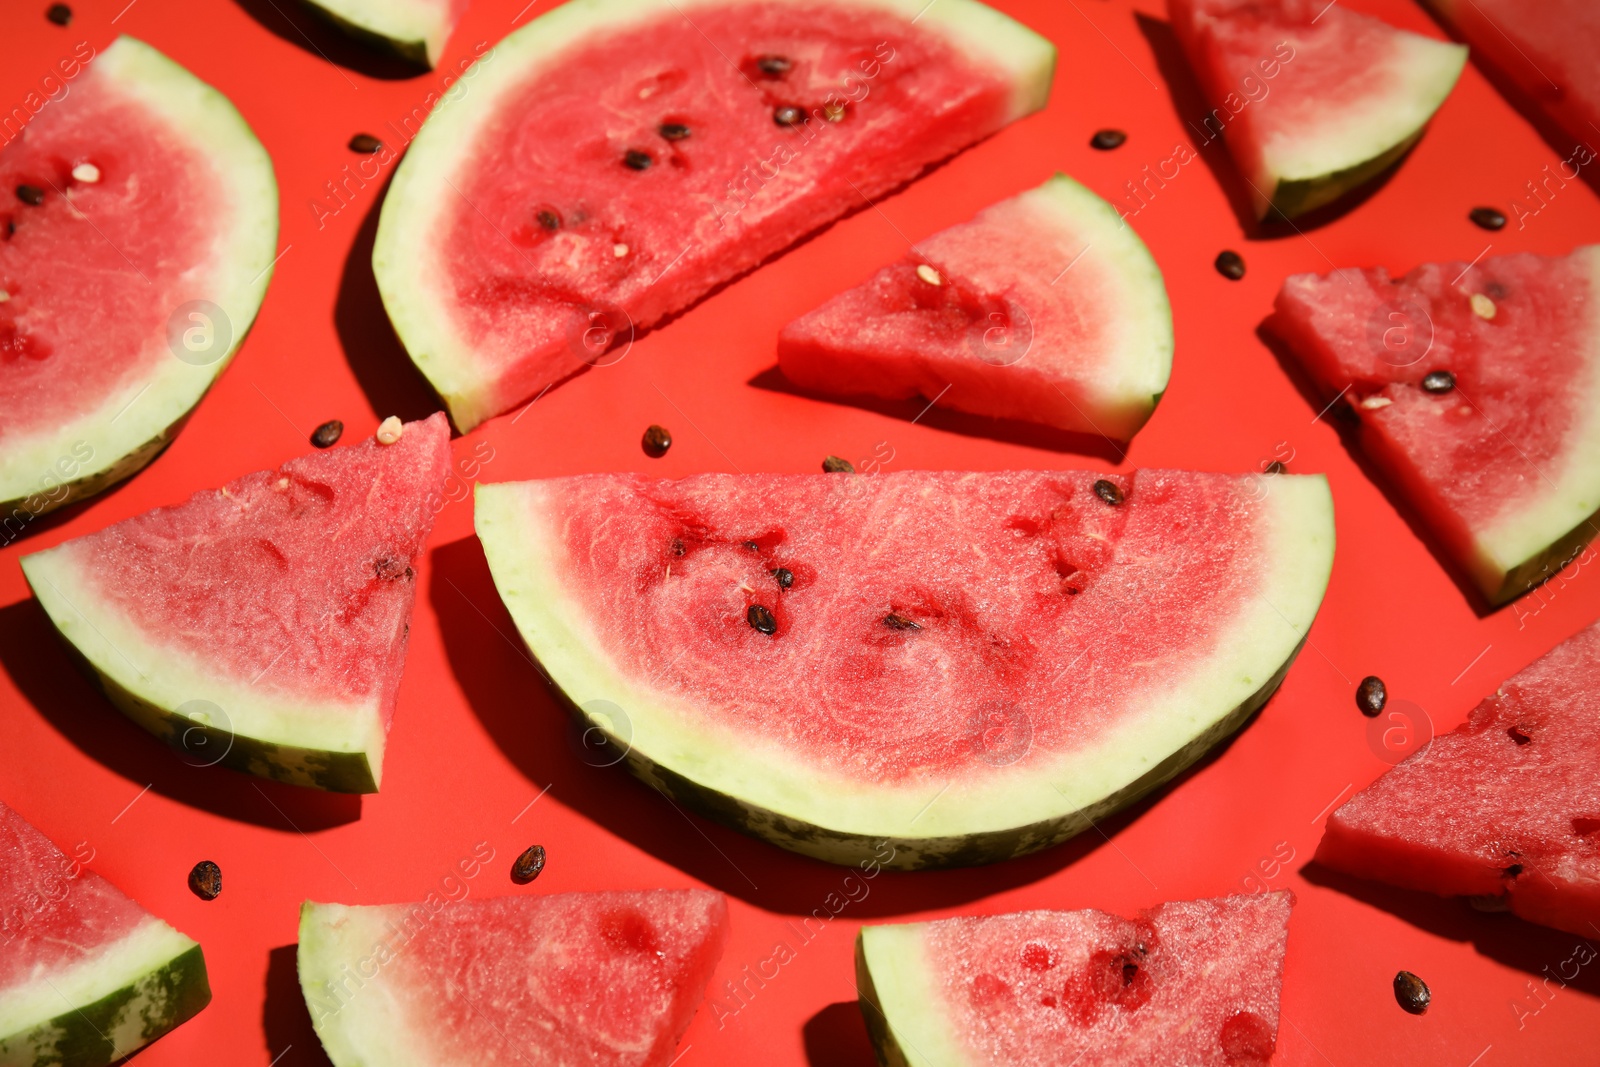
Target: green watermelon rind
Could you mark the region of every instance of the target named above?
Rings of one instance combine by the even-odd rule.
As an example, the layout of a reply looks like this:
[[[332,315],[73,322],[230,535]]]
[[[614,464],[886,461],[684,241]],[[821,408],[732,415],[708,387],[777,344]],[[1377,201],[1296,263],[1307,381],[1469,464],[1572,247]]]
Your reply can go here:
[[[972,1059],[965,1054],[947,1013],[937,1008],[943,999],[931,980],[933,969],[926,963],[922,924],[894,924],[862,927],[855,941],[855,970],[858,999],[867,1030],[882,1067],[968,1067]]]
[[[405,1026],[403,1017],[394,1012],[383,991],[366,988],[379,977],[387,954],[374,951],[393,937],[382,917],[383,909],[307,901],[302,904],[298,932],[297,975],[315,1031],[334,1067],[427,1067]]]
[[[121,1060],[197,1015],[212,999],[201,946],[152,917],[121,942],[105,948],[67,974],[54,975],[41,987],[8,992],[6,1005],[0,1013],[0,1067],[101,1067]]]
[[[508,35],[473,65],[440,100],[409,147],[386,195],[375,240],[373,267],[386,312],[410,358],[444,402],[456,427],[464,433],[497,413],[488,379],[470,358],[475,346],[456,332],[446,300],[453,287],[429,269],[436,262],[432,242],[461,193],[452,173],[468,159],[482,129],[498,116],[497,101],[522,87],[531,74],[588,40],[662,15],[660,0],[569,0]],[[1009,75],[1015,87],[1008,122],[1044,107],[1053,76],[1056,48],[1044,37],[976,0],[838,0],[897,11],[943,33],[963,54]],[[684,13],[703,5],[722,3],[800,3],[806,0],[682,0],[672,6]],[[885,191],[868,182],[861,190],[868,197]]]
[[[158,51],[133,37],[121,36],[91,63],[94,76],[114,78],[118,87],[168,119],[204,155],[218,163],[219,178],[232,187],[231,238],[210,291],[194,291],[193,298],[210,300],[226,312],[233,338],[228,350],[209,366],[195,366],[168,355],[153,378],[133,382],[103,404],[56,429],[0,451],[0,524],[20,523],[101,491],[139,471],[166,447],[235,354],[253,324],[271,278],[278,230],[278,189],[270,157],[240,113],[225,96]],[[91,456],[64,478],[59,465],[78,458],[85,447]]]
[[[535,516],[539,482],[477,486],[477,529],[497,588],[527,645],[591,737],[602,738],[620,763],[656,790],[709,818],[801,854],[843,865],[871,861],[906,870],[993,863],[1058,844],[1171,779],[1244,723],[1278,687],[1305,639],[1331,573],[1334,536],[1331,495],[1322,476],[1262,476],[1263,500],[1274,502],[1274,549],[1265,591],[1241,611],[1233,632],[1216,643],[1230,652],[1208,665],[1214,677],[1189,679],[1193,692],[1161,694],[1160,719],[1112,736],[1091,752],[1072,753],[1027,775],[1008,774],[975,790],[876,790],[685,724],[688,717],[671,710],[672,697],[643,690],[613,664],[580,608],[560,585],[553,549],[560,537]],[[628,729],[619,731],[610,709],[622,708]]]
[[[366,45],[429,68],[436,67],[453,26],[447,13],[403,0],[302,0],[309,8],[350,36]]]

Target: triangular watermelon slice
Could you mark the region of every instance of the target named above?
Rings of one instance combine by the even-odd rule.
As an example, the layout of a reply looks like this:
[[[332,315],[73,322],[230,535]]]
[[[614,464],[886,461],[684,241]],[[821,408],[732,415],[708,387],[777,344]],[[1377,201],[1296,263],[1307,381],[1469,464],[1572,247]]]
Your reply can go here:
[[[970,220],[921,241],[907,257],[784,328],[777,349],[784,374],[803,387],[838,395],[868,395],[900,399],[920,394],[949,409],[1037,422],[1126,442],[1148,420],[1170,377],[1173,344],[1170,307],[1160,271],[1142,241],[1109,204],[1070,178],[1059,175],[1037,188],[992,206]]]
[[[1589,246],[1560,259],[1518,253],[1467,263],[1427,264],[1396,280],[1382,268],[1290,277],[1277,298],[1271,325],[1331,402],[1338,397],[1358,419],[1360,445],[1492,604],[1504,603],[1560,569],[1595,535],[1600,484],[1600,246]]]
[[[1320,862],[1357,875],[1438,894],[1493,898],[1522,918],[1589,937],[1600,927],[1600,689],[1600,626],[1590,626],[1508,680],[1476,707],[1462,727],[1440,736],[1345,803],[1330,817],[1317,857]]]
[[[113,704],[197,765],[224,765],[277,780],[343,792],[376,792],[403,661],[416,586],[413,568],[439,508],[449,465],[449,430],[443,414],[405,425],[400,439],[309,454],[169,507],[159,508],[21,560],[27,580],[61,635],[94,672]]]
[[[0,802],[0,1013],[0,1064],[21,1067],[101,1067],[124,1058],[196,1015],[212,999],[201,946],[140,907],[97,874],[86,871],[11,808]]]
[[[1040,911],[863,928],[857,942],[857,982],[862,1010],[882,1063],[919,1067],[1267,1067],[1275,1049],[1291,893],[1275,892],[1159,905],[1130,920],[1099,911]]]
[[[1331,499],[1322,477],[1145,471],[1102,477],[1086,472],[896,472],[871,475],[704,475],[673,482],[610,474],[478,487],[476,523],[496,584],[529,647],[599,736],[609,737],[646,782],[702,812],[795,851],[840,863],[877,862],[903,868],[990,862],[1053,845],[1167,780],[1244,722],[1279,684],[1316,614],[1329,574],[1334,540]]]
[[[236,351],[254,321],[272,273],[278,225],[278,192],[270,157],[229,100],[153,48],[133,38],[119,37],[98,56],[85,41],[57,66],[68,87],[17,134],[8,111],[0,169],[0,439],[0,545],[11,542],[39,514],[95,493],[137,472],[165,448]]]
[[[309,6],[358,40],[430,68],[436,66],[455,24],[468,5],[468,0],[304,0]]]
[[[377,281],[396,332],[463,431],[585,368],[622,359],[637,330],[651,327],[819,229],[1045,104],[1056,54],[1049,42],[976,0],[680,0],[584,0],[555,7],[505,38],[445,95],[409,148],[384,204],[373,257]]]
[[[669,1067],[728,939],[727,904],[720,894],[703,890],[650,890],[462,900],[360,907],[306,902],[301,913],[298,959],[301,986],[318,1035],[336,1067]]]
[[[1331,202],[1386,170],[1411,146],[1454,87],[1468,55],[1464,47],[1404,31],[1330,0],[1167,0],[1173,27],[1213,109],[1194,128],[1206,142],[1221,136],[1249,186],[1258,217],[1294,217]]]

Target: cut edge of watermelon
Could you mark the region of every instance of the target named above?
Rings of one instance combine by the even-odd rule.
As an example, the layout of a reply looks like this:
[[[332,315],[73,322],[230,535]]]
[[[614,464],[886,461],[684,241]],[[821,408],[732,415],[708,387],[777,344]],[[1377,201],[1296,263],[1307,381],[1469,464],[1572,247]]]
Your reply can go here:
[[[943,996],[931,980],[932,970],[926,960],[922,924],[863,925],[855,942],[855,966],[858,1000],[868,1033],[880,1062],[888,1067],[957,1067],[970,1061],[951,1022],[950,1014],[938,1008]]]
[[[360,1067],[367,1064],[383,1064],[387,1067],[429,1067],[424,1055],[425,1046],[405,1026],[406,1016],[382,989],[366,989],[382,962],[374,953],[393,936],[385,924],[382,909],[307,901],[302,904],[298,932],[297,975],[315,1031],[329,1058],[338,1067]],[[364,964],[371,964],[370,973],[363,973]]]
[[[127,935],[61,975],[41,977],[37,982],[7,993],[0,1007],[0,1064],[69,1063],[77,1067],[96,1067],[118,1061],[192,1018],[210,1002],[211,994],[201,946],[152,915]]]
[[[477,486],[476,525],[498,591],[530,650],[582,720],[607,740],[633,773],[658,791],[717,821],[814,858],[845,865],[872,860],[900,870],[996,862],[1057,844],[1171,779],[1247,720],[1277,688],[1298,653],[1322,600],[1331,570],[1334,541],[1333,502],[1324,476],[1262,476],[1263,499],[1274,502],[1272,567],[1262,580],[1262,590],[1215,643],[1228,652],[1211,657],[1204,673],[1152,699],[1149,711],[1092,747],[1054,760],[1029,774],[1007,773],[976,785],[875,788],[693,726],[695,715],[659,693],[643,690],[612,662],[583,612],[558,580],[560,536],[536,515],[542,489],[538,481]],[[630,736],[621,737],[606,711],[623,708]],[[880,847],[893,845],[893,858],[885,862]],[[602,709],[591,715],[583,709],[598,700]]]
[[[101,686],[112,703],[129,718],[200,765],[219,765],[270,779],[334,792],[371,793],[379,790],[386,739],[379,699],[363,704],[295,701],[260,691],[235,679],[217,677],[189,655],[164,648],[97,595],[70,542],[20,560],[26,579],[69,651]],[[223,711],[226,723],[214,723],[203,709],[192,718],[178,710],[191,701],[207,701]]]
[[[437,66],[447,40],[454,27],[447,10],[413,0],[303,0],[307,5],[349,35],[366,44],[431,69]]]
[[[474,346],[458,335],[442,296],[450,287],[432,276],[431,240],[445,228],[442,219],[458,193],[451,176],[486,122],[496,118],[495,100],[519,89],[539,66],[556,59],[590,35],[609,32],[662,14],[657,0],[573,0],[540,15],[496,44],[494,51],[473,65],[441,99],[415,137],[394,177],[383,204],[373,254],[374,271],[387,314],[409,356],[445,404],[457,429],[464,433],[496,414],[491,380],[474,358]],[[1053,78],[1056,52],[1053,44],[1029,28],[976,0],[944,0],[928,7],[916,0],[837,0],[877,7],[927,21],[973,62],[998,69],[1014,86],[1009,121],[1043,107]],[[679,8],[714,3],[797,3],[803,0],[686,0]]]
[[[36,516],[98,492],[140,470],[166,447],[237,351],[253,323],[271,278],[278,230],[278,185],[269,155],[232,102],[177,63],[141,40],[123,35],[97,57],[90,68],[160,116],[195,146],[196,154],[216,163],[219,182],[230,191],[227,229],[217,238],[217,268],[209,280],[212,291],[194,294],[220,306],[234,335],[227,351],[210,365],[196,366],[173,357],[164,360],[154,377],[130,384],[96,408],[49,432],[32,436],[0,452],[0,513]],[[78,459],[80,475],[69,483],[53,480],[59,463],[67,457]]]

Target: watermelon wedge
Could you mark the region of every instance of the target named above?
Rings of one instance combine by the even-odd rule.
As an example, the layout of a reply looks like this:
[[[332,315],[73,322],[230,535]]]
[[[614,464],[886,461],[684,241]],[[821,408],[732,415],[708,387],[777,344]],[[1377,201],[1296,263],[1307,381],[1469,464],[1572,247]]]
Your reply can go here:
[[[1427,264],[1396,280],[1382,268],[1290,277],[1280,292],[1270,324],[1329,400],[1341,396],[1359,421],[1359,444],[1409,505],[1419,512],[1445,549],[1494,605],[1513,599],[1564,566],[1596,534],[1595,513],[1600,507],[1600,246],[1589,246],[1560,259],[1518,253],[1466,263]]]
[[[1160,271],[1141,240],[1108,203],[1070,178],[1060,174],[1037,188],[992,206],[971,220],[925,239],[905,258],[784,328],[777,350],[784,375],[805,388],[838,395],[866,395],[902,399],[919,394],[952,409],[1025,420],[1126,442],[1148,420],[1170,377],[1173,344],[1170,307]]]
[[[253,322],[272,272],[277,230],[277,188],[270,158],[229,100],[148,45],[120,36],[0,154],[0,411],[0,544],[9,543],[35,516],[113,485],[141,469],[166,446],[230,359]]]
[[[120,710],[198,765],[222,765],[285,782],[342,792],[375,792],[380,784],[382,759],[404,659],[415,588],[414,567],[441,502],[449,464],[449,430],[442,413],[405,425],[402,438],[387,446],[371,439],[353,447],[306,455],[170,507],[159,508],[21,560],[25,576],[58,631]]]
[[[12,809],[0,801],[0,1063],[8,1067],[101,1067],[126,1057],[196,1015],[212,999],[201,946],[153,916],[98,875],[85,870]]]
[[[702,998],[728,937],[727,904],[720,894],[703,890],[654,890],[455,900],[363,907],[306,902],[301,911],[298,963],[301,986],[318,1035],[336,1067],[667,1067]]]
[[[919,1067],[1267,1067],[1276,1047],[1280,991],[1292,897],[1287,891],[1163,904],[1130,920],[1096,910],[1028,912],[863,928],[856,943],[857,984],[863,1012],[882,1064]]]
[[[472,91],[448,95],[429,117],[398,170],[383,209],[373,258],[377,281],[396,332],[463,431],[583,369],[620,360],[634,336],[810,234],[1045,103],[1056,53],[1048,41],[975,0],[683,0],[585,0],[556,7],[507,37],[468,74]]]
[[[673,482],[610,474],[478,487],[476,523],[498,591],[547,674],[645,782],[707,815],[796,851],[842,864],[875,860],[906,868],[990,862],[1053,845],[1164,782],[1242,724],[1279,684],[1313,620],[1328,578],[1334,539],[1330,493],[1322,477],[1217,475],[1147,470],[1103,478],[1084,472],[703,475]]]
[[[468,5],[468,0],[304,0],[309,6],[357,40],[430,68],[437,66],[445,45],[459,18]]]
[[[1411,147],[1453,88],[1466,61],[1467,48],[1404,31],[1329,0],[1167,0],[1172,26],[1213,108],[1195,131],[1208,142],[1222,136],[1250,190],[1258,217],[1294,217],[1331,202],[1388,169]]]
[[[1600,626],[1590,626],[1508,680],[1473,710],[1467,722],[1449,734],[1441,735],[1345,803],[1330,817],[1316,858],[1325,865],[1357,875],[1436,894],[1491,898],[1527,920],[1590,937],[1600,922],[1600,696],[1594,681],[1600,674]]]

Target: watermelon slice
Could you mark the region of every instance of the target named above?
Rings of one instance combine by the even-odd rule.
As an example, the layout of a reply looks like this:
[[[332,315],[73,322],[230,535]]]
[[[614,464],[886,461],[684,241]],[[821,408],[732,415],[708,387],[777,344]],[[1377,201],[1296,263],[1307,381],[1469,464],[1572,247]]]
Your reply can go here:
[[[172,506],[151,511],[21,560],[28,582],[62,637],[92,671],[114,704],[140,725],[182,751],[190,763],[226,766],[286,782],[343,792],[376,792],[403,663],[415,591],[414,566],[431,528],[449,468],[449,430],[442,413],[406,426],[400,440],[312,453]]]
[[[1159,905],[1130,920],[1099,911],[1040,911],[863,928],[857,940],[857,983],[864,1016],[883,1064],[920,1067],[1267,1067],[1275,1049],[1291,893],[1276,892]]]
[[[1345,803],[1330,818],[1316,858],[1324,864],[1360,876],[1437,894],[1492,898],[1522,918],[1589,937],[1600,923],[1600,695],[1594,684],[1600,673],[1600,626],[1590,626],[1511,678],[1473,710],[1467,722],[1449,734],[1441,735]]]
[[[555,8],[509,36],[470,72],[471,91],[446,96],[412,144],[387,196],[373,254],[376,276],[389,316],[412,358],[445,400],[457,426],[465,430],[587,367],[621,359],[636,329],[654,325],[808,235],[1045,103],[1055,51],[1043,38],[974,0],[685,0],[665,5],[639,0],[587,0]]]
[[[1149,470],[1102,478],[1083,472],[702,475],[673,483],[609,474],[478,487],[476,524],[497,586],[527,643],[557,685],[646,782],[708,815],[797,851],[835,862],[881,861],[888,842],[897,868],[990,862],[1055,844],[1164,782],[1241,724],[1280,683],[1318,608],[1329,574],[1334,538],[1328,485],[1320,477],[1211,475]]]
[[[212,999],[201,946],[153,916],[98,875],[86,871],[13,810],[0,801],[0,968],[0,1063],[9,1067],[99,1067],[122,1059],[196,1015]]]
[[[1280,292],[1271,324],[1328,398],[1342,397],[1359,420],[1359,443],[1493,604],[1516,597],[1566,564],[1594,534],[1600,497],[1600,245],[1558,259],[1522,254],[1486,258],[1476,263],[1427,264],[1396,281],[1383,268],[1291,277]]]
[[[702,889],[563,894],[360,907],[306,902],[301,911],[298,962],[301,985],[317,1033],[336,1067],[667,1067],[699,1004],[728,937],[727,905],[722,895]]]
[[[468,4],[468,0],[304,0],[308,5],[357,40],[431,68],[437,65],[447,40]]]
[[[912,254],[784,328],[777,352],[785,375],[803,387],[827,393],[903,398],[920,394],[945,407],[980,414],[1022,419],[1126,441],[1147,421],[1168,383],[1173,347],[1170,305],[1159,269],[1141,240],[1109,204],[1069,177],[1058,175],[1042,186],[1000,203],[920,243]]]
[[[1294,217],[1331,202],[1388,169],[1408,150],[1454,87],[1467,58],[1467,48],[1407,32],[1328,0],[1167,0],[1172,25],[1212,107],[1196,131],[1209,141],[1225,133],[1225,141],[1250,189],[1258,217]]]
[[[253,322],[272,272],[277,228],[277,188],[269,156],[228,99],[149,46],[121,36],[0,153],[0,411],[0,545],[14,538],[34,516],[99,491],[137,472],[165,447],[230,359]]]

